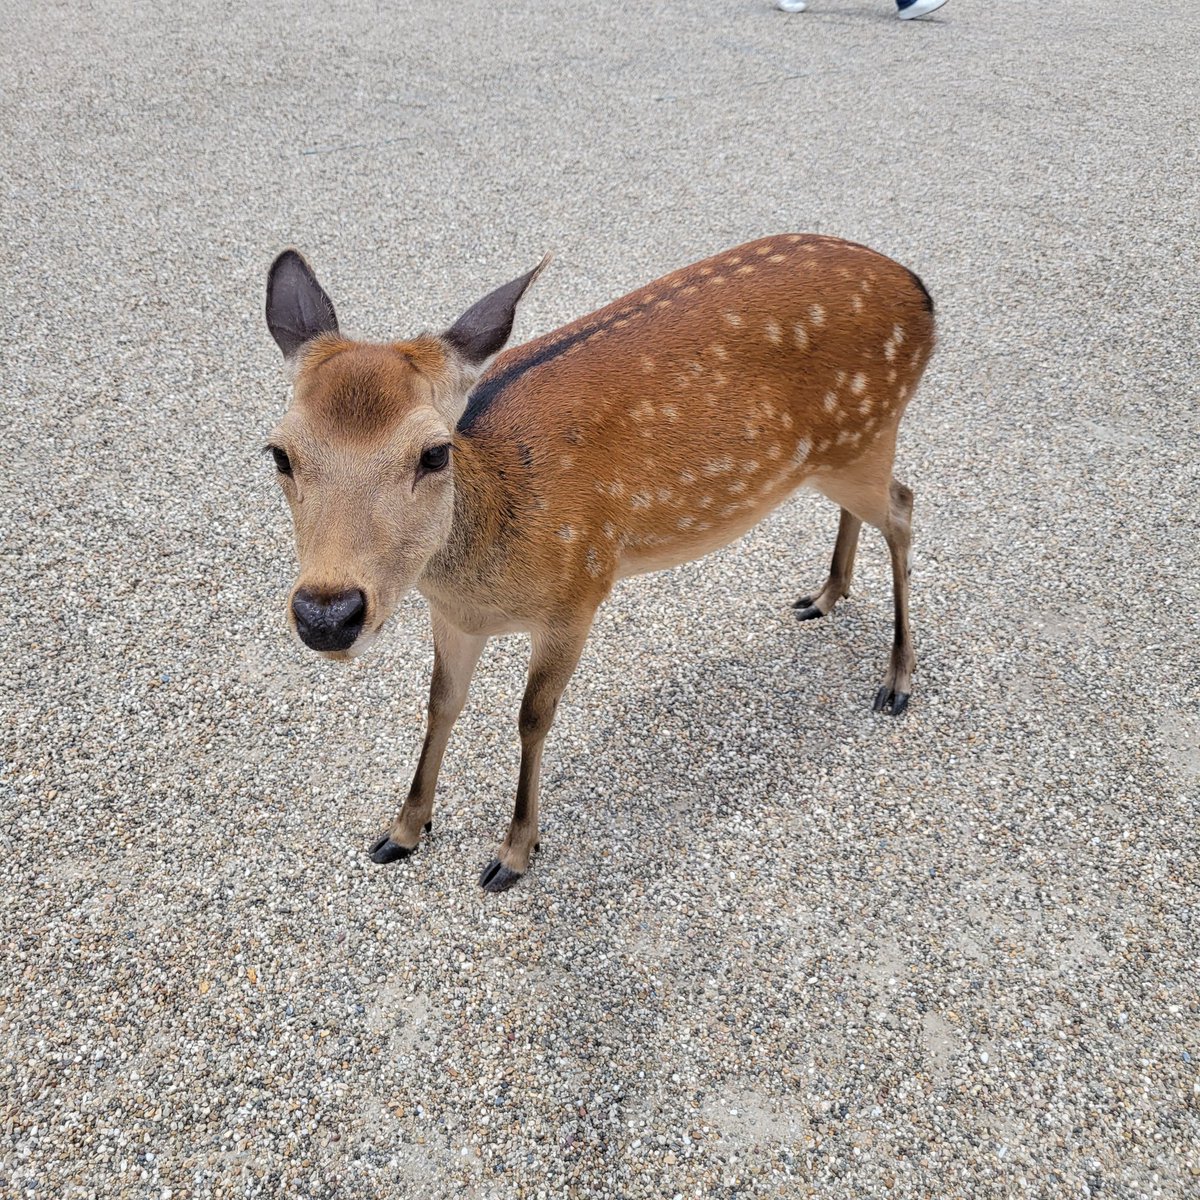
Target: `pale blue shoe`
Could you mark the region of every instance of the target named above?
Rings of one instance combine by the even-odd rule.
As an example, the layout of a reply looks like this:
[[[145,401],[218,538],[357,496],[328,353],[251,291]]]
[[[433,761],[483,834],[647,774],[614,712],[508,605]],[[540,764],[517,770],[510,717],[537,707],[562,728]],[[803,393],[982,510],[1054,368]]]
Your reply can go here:
[[[909,20],[926,16],[943,6],[948,0],[897,0],[898,12],[898,17],[903,20]]]

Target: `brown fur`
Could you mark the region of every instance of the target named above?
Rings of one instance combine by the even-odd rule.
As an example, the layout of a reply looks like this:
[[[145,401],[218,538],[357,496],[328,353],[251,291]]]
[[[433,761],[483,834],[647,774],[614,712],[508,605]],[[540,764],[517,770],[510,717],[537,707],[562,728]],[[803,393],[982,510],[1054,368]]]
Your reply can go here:
[[[369,603],[364,634],[346,656],[368,643],[408,588],[416,585],[432,606],[435,649],[429,732],[409,799],[388,833],[391,851],[411,850],[430,816],[438,766],[484,640],[494,634],[522,629],[533,635],[533,659],[520,724],[523,752],[514,822],[484,881],[497,891],[526,871],[537,837],[537,781],[542,743],[598,608],[617,578],[686,561],[734,540],[803,484],[819,489],[843,509],[829,578],[799,615],[824,616],[848,590],[861,522],[881,528],[892,552],[897,638],[876,706],[903,710],[914,666],[906,612],[912,493],[891,477],[899,421],[932,352],[934,331],[929,296],[910,271],[864,247],[827,237],[784,235],[749,244],[673,273],[580,320],[499,356],[468,396],[475,374],[448,340],[426,337],[384,346],[365,345],[326,332],[303,350],[296,367],[294,404],[272,439],[292,456],[296,477],[285,482],[296,523],[302,586],[318,589],[360,588]],[[419,478],[414,467],[424,446],[453,438],[452,467],[438,477]]]

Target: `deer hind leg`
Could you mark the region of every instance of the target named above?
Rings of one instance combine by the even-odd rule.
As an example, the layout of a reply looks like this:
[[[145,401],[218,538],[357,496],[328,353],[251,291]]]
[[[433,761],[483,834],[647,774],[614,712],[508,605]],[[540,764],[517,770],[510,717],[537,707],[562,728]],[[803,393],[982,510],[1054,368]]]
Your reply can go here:
[[[909,581],[911,549],[912,490],[891,477],[893,446],[884,444],[865,458],[833,475],[812,481],[824,494],[852,516],[879,529],[887,542],[892,566],[895,620],[893,645],[884,681],[876,693],[873,710],[900,716],[908,705],[915,662],[909,622]],[[843,525],[839,529],[839,547],[842,542]]]
[[[532,855],[539,845],[538,819],[541,759],[545,740],[554,718],[560,698],[576,667],[590,628],[590,619],[580,627],[534,633],[529,674],[519,716],[521,755],[517,790],[513,814],[506,837],[480,876],[480,884],[487,892],[500,892],[512,887],[528,869]]]
[[[796,600],[792,605],[797,611],[797,619],[804,620],[819,618],[829,614],[838,600],[849,595],[854,563],[862,520],[846,509],[842,507],[836,540],[828,577],[816,593]]]
[[[405,803],[387,831],[372,844],[369,853],[374,863],[385,864],[410,856],[417,847],[422,829],[431,830],[435,788],[445,750],[454,725],[464,706],[470,682],[487,638],[465,634],[454,627],[435,611],[431,610],[434,644],[434,664],[430,687],[427,728],[418,763]]]
[[[873,707],[875,712],[889,712],[894,716],[900,716],[908,705],[915,660],[909,623],[909,597],[911,566],[911,528],[913,493],[907,486],[892,479],[889,485],[888,521],[882,530],[888,546],[892,567],[895,617],[893,646],[888,669],[883,685],[877,691]]]

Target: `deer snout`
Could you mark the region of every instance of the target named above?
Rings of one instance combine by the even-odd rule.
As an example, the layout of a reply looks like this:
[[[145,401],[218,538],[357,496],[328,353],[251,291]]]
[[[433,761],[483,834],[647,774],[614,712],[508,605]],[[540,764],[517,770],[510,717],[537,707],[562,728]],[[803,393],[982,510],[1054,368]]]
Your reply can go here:
[[[363,627],[366,611],[366,597],[360,589],[350,589],[331,595],[323,595],[309,589],[301,588],[292,597],[292,610],[299,636],[306,645],[317,651],[340,651],[348,649],[358,637]]]

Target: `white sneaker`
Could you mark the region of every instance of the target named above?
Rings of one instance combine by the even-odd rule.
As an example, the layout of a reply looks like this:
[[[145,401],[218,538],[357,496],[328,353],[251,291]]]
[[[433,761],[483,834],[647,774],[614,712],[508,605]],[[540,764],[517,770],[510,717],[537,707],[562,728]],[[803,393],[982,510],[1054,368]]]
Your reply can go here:
[[[792,13],[805,11],[807,8],[807,0],[777,0],[776,7],[781,11]]]
[[[898,15],[901,20],[910,20],[930,14],[944,5],[948,0],[914,0],[914,2],[899,11]]]

